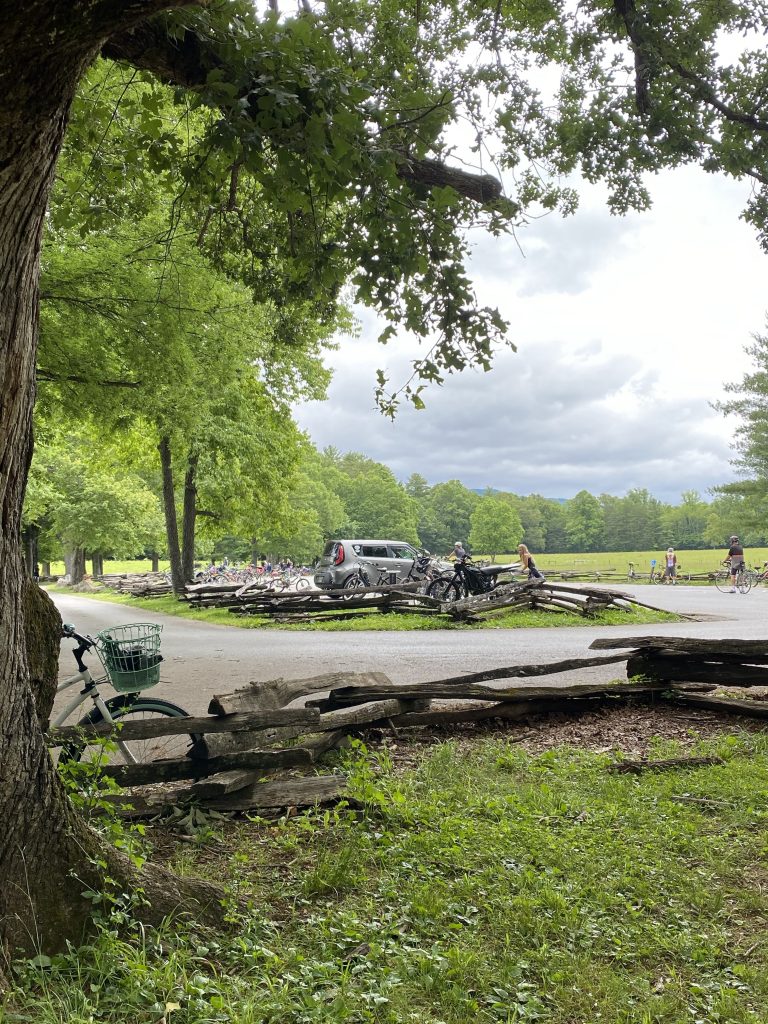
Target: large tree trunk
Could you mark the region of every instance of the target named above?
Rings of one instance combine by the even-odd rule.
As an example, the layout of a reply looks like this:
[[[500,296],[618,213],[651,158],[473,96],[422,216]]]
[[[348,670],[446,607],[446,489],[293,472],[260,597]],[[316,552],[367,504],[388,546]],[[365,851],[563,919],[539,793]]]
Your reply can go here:
[[[194,578],[194,560],[195,556],[196,510],[197,495],[196,478],[199,454],[190,452],[188,459],[185,481],[183,509],[182,544],[182,568],[185,582],[192,582]]]
[[[70,578],[70,584],[74,585],[82,582],[86,571],[86,556],[84,548],[76,548],[64,554],[65,569]]]
[[[158,449],[160,456],[162,479],[164,514],[173,590],[178,594],[183,593],[185,583],[181,550],[179,542],[178,519],[176,510],[172,460],[170,441],[169,437],[164,437],[159,441]]]
[[[90,905],[82,894],[87,888],[102,889],[102,861],[109,874],[130,886],[136,871],[122,855],[106,847],[73,811],[49,757],[38,718],[50,702],[57,644],[56,615],[39,610],[43,595],[39,588],[28,589],[19,545],[21,508],[32,449],[32,418],[38,314],[38,278],[40,241],[49,192],[70,106],[80,75],[112,30],[126,28],[162,8],[180,4],[155,0],[128,0],[120,5],[108,0],[37,0],[5,10],[0,41],[0,595],[0,819],[0,948],[8,952],[61,949],[67,940],[79,940],[89,919]],[[176,882],[141,876],[142,887],[151,889],[152,917],[169,910],[181,895]],[[27,641],[42,679],[32,682]]]

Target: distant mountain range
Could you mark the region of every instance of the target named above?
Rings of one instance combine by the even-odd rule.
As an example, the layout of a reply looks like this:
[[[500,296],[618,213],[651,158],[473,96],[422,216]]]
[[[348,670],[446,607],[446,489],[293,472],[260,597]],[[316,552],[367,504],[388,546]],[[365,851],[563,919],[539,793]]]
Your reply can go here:
[[[499,490],[491,487],[486,487],[482,488],[470,488],[468,489],[479,495],[484,495],[488,493],[494,494],[503,493]],[[560,498],[549,498],[548,500],[556,502],[563,505],[568,499]]]

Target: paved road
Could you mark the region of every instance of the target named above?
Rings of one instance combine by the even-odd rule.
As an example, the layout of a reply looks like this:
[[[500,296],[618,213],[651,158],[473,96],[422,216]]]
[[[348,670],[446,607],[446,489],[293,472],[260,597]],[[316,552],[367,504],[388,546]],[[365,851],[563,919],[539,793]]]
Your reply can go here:
[[[720,594],[714,587],[651,587],[646,585],[622,588],[641,600],[666,610],[696,614],[698,620],[653,626],[579,627],[503,630],[404,632],[289,632],[247,629],[189,621],[157,613],[138,613],[134,607],[96,601],[80,595],[52,594],[64,620],[75,623],[79,631],[93,633],[107,626],[149,618],[163,624],[162,650],[164,655],[163,679],[156,693],[185,706],[192,713],[205,712],[212,693],[226,693],[255,679],[298,678],[335,670],[350,671],[377,670],[386,672],[396,682],[423,681],[508,665],[539,663],[589,656],[588,645],[597,636],[659,635],[768,640],[768,589],[758,589],[747,595]],[[551,683],[596,682],[616,678],[622,666],[602,666],[551,677]],[[73,672],[70,644],[62,643],[61,675]]]

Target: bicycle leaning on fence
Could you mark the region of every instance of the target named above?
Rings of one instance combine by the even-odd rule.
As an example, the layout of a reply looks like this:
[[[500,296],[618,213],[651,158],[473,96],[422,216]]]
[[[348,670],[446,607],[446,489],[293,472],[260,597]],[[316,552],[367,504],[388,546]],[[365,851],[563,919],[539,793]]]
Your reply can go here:
[[[400,572],[363,559],[359,560],[354,571],[347,579],[344,584],[344,590],[350,590],[386,586],[393,586],[418,583],[424,586],[441,573],[434,566],[434,561],[429,554],[424,554],[412,560],[407,573],[401,576]],[[372,571],[376,571],[377,577],[373,578]]]
[[[83,685],[77,695],[52,721],[53,728],[61,727],[80,706],[90,700],[93,704],[92,710],[76,724],[80,727],[119,723],[125,724],[109,746],[100,740],[87,737],[68,738],[62,745],[58,761],[60,765],[75,761],[96,761],[100,764],[143,763],[160,759],[184,757],[189,745],[199,737],[185,732],[172,735],[129,737],[130,732],[142,732],[141,728],[124,728],[130,723],[140,723],[159,718],[187,718],[190,713],[174,703],[147,695],[142,692],[158,684],[162,656],[159,652],[161,626],[149,623],[135,623],[102,630],[93,637],[79,633],[72,624],[62,624],[62,638],[75,640],[78,645],[72,652],[79,671],[57,684],[57,695],[74,686]],[[102,663],[104,674],[94,678],[83,659],[94,648]],[[100,690],[107,683],[118,695],[104,699]],[[145,732],[153,732],[151,725]]]

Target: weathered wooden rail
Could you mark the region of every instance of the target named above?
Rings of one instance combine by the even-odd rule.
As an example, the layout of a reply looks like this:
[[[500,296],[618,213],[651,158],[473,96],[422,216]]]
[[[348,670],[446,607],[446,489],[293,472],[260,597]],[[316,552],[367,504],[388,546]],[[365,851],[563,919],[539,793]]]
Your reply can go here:
[[[354,732],[374,727],[398,729],[491,718],[515,720],[553,710],[577,713],[597,707],[641,700],[660,706],[671,701],[721,714],[768,718],[768,705],[755,701],[723,699],[711,695],[718,688],[768,685],[768,641],[700,640],[690,638],[645,636],[595,639],[590,648],[607,653],[541,665],[513,665],[416,684],[394,683],[383,673],[330,673],[303,679],[265,680],[211,699],[208,716],[117,724],[117,730],[125,740],[188,732],[194,739],[185,758],[132,765],[110,765],[103,772],[126,788],[166,782],[188,782],[167,795],[131,793],[132,815],[156,814],[163,806],[188,801],[230,810],[310,805],[339,798],[343,791],[344,778],[317,774],[316,759]],[[522,685],[517,681],[625,662],[626,680],[608,684]],[[80,737],[91,740],[109,733],[103,725],[54,729],[47,738],[53,746]],[[313,773],[296,779],[296,770]]]

